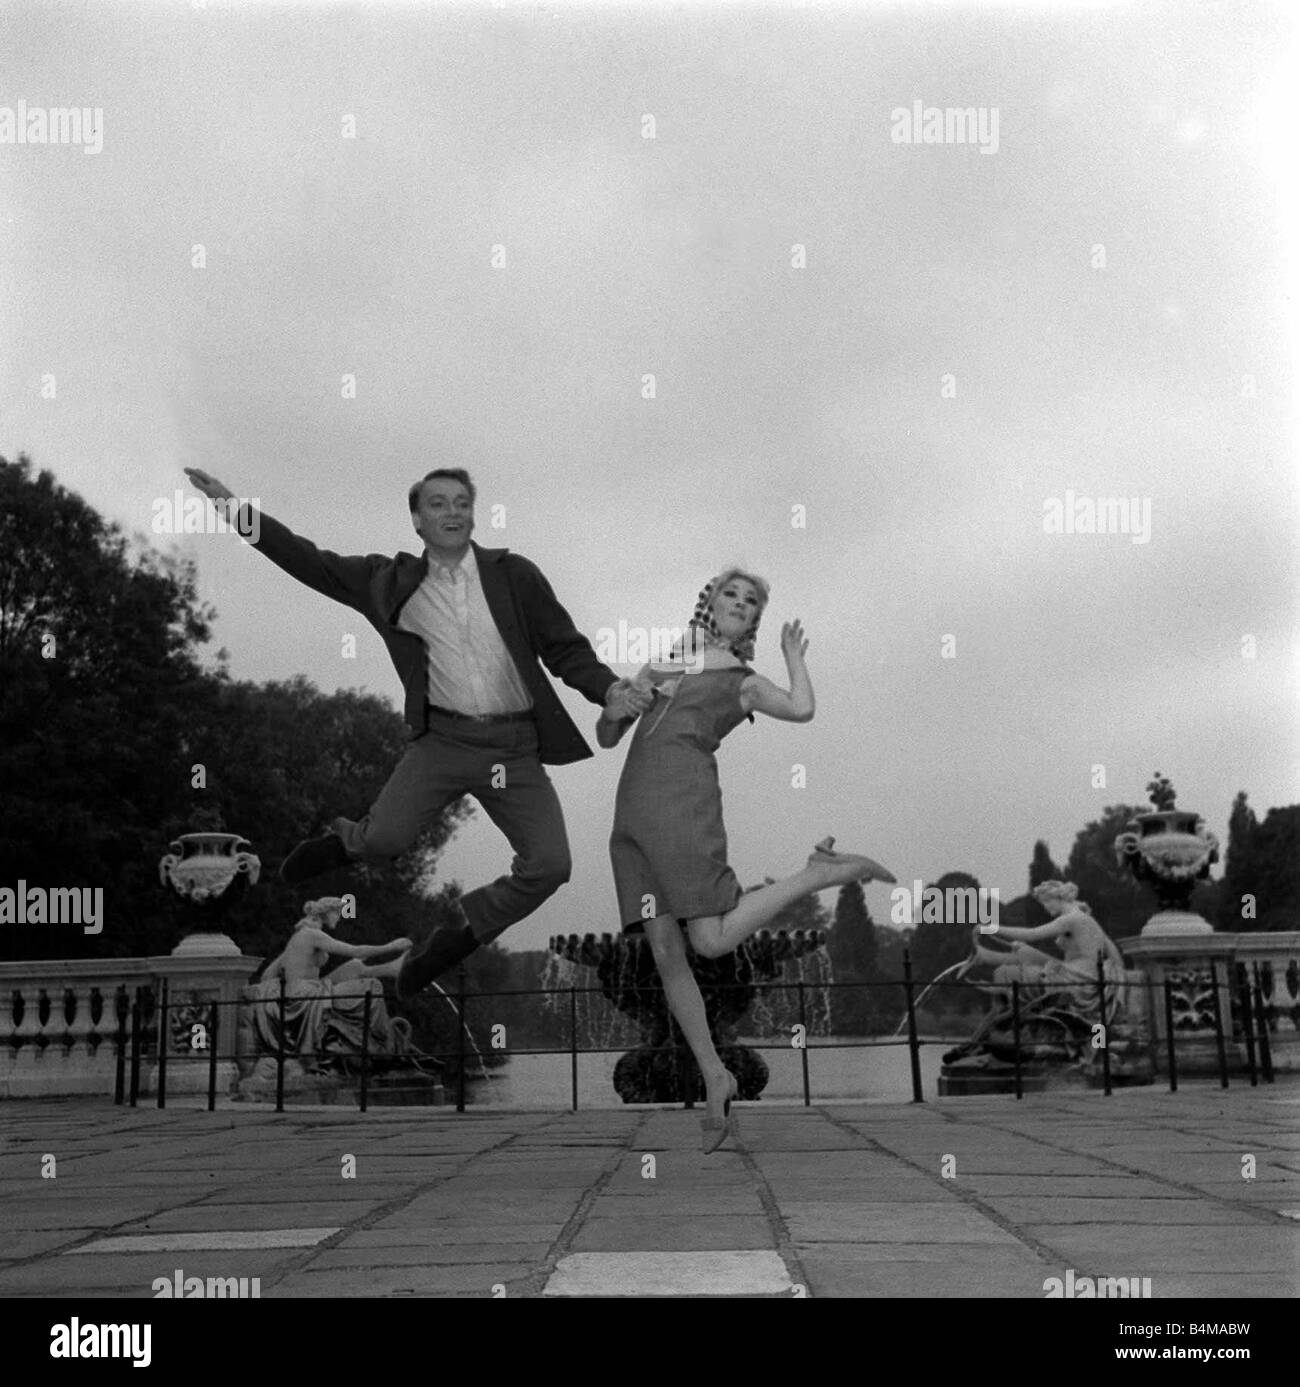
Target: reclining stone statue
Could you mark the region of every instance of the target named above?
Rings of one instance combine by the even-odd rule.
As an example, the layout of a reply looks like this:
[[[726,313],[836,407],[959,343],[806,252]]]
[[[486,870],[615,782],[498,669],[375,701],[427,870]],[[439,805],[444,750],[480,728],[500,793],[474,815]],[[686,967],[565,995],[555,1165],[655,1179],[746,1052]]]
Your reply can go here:
[[[973,931],[973,952],[957,974],[959,978],[982,966],[990,966],[998,1000],[993,1010],[967,1042],[944,1055],[944,1063],[1014,1063],[1016,1018],[1012,1006],[1011,984],[1019,983],[1020,1054],[1023,1061],[1080,1062],[1095,1058],[1098,1023],[1110,1026],[1127,1003],[1126,967],[1122,954],[1092,915],[1089,905],[1077,900],[1077,885],[1052,880],[1036,887],[1032,894],[1055,918],[1036,928],[1001,926],[993,936],[982,936],[978,927]],[[1099,963],[1107,984],[1105,1017],[1100,1008]],[[989,937],[1010,940],[1011,949],[989,948],[986,941]],[[1059,956],[1042,951],[1033,945],[1051,942],[1061,949]]]
[[[412,941],[404,937],[379,945],[352,945],[332,937],[344,909],[342,897],[328,897],[309,902],[282,952],[268,963],[260,980],[247,986],[240,1012],[241,1056],[255,1061],[253,1077],[261,1085],[273,1073],[282,1038],[285,1052],[298,1063],[293,1074],[359,1069],[366,996],[370,995],[370,1034],[367,1053],[383,1065],[385,1059],[417,1060],[408,1020],[389,1016],[383,990],[383,978],[395,976]],[[321,972],[332,957],[346,960],[325,977]],[[386,955],[397,955],[385,963],[371,964],[366,961]],[[281,1037],[281,978],[284,984],[283,1033]]]

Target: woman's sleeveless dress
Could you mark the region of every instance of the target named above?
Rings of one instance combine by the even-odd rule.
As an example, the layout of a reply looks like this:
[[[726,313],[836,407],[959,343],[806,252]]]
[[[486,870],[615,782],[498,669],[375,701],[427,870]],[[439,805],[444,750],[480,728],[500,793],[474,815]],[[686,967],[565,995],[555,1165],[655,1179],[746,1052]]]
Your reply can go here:
[[[642,932],[644,919],[666,914],[681,920],[724,913],[734,907],[743,890],[729,865],[715,752],[724,737],[747,717],[739,702],[740,685],[754,671],[745,665],[683,673],[671,681],[671,698],[662,693],[635,728],[618,788],[610,851],[621,920],[626,933]]]

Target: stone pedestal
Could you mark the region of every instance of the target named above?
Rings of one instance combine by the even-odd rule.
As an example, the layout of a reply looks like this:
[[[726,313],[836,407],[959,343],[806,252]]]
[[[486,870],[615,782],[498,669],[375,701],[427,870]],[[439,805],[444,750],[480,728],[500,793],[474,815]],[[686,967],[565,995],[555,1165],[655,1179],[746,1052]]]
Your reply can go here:
[[[209,1082],[210,1047],[215,1044],[217,1055],[217,1095],[228,1097],[239,1079],[236,1061],[239,1006],[243,989],[263,960],[242,955],[230,940],[233,954],[200,951],[214,939],[226,939],[224,935],[191,935],[168,956],[153,960],[157,1004],[162,1004],[162,983],[166,981],[167,1023],[165,1035],[156,1017],[155,1032],[158,1044],[168,1045],[166,1085],[167,1095],[206,1094]],[[142,1090],[154,1095],[158,1081],[157,1050],[142,1082]],[[215,1038],[210,1033],[212,1002],[217,1002],[218,1023]],[[199,940],[198,946],[182,953],[189,940]]]
[[[187,935],[172,949],[172,956],[191,960],[219,957],[241,957],[241,951],[233,939],[224,933],[213,931],[198,931]]]
[[[1140,932],[1142,938],[1179,938],[1203,936],[1213,934],[1213,927],[1204,918],[1189,911],[1175,910],[1165,910],[1153,915]]]
[[[1240,1005],[1240,984],[1243,974],[1252,986],[1258,972],[1263,988],[1272,1064],[1277,1072],[1300,1072],[1300,932],[1225,934],[1208,930],[1201,933],[1143,932],[1139,937],[1116,941],[1128,961],[1141,970],[1146,981],[1146,1004],[1158,1072],[1167,1074],[1167,1034],[1164,997],[1164,982],[1171,982],[1176,1063],[1179,1073],[1210,1074],[1218,1071],[1211,967],[1217,977],[1218,1004],[1230,1072],[1241,1073],[1248,1067],[1245,1034]]]

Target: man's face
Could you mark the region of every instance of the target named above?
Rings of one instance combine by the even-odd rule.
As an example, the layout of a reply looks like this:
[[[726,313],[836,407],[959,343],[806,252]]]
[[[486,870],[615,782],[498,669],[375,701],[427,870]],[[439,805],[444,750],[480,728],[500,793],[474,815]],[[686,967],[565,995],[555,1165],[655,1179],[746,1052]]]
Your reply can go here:
[[[424,483],[418,508],[414,517],[416,531],[426,543],[442,549],[454,549],[467,545],[473,530],[473,508],[468,489],[461,483],[451,478],[437,478]]]

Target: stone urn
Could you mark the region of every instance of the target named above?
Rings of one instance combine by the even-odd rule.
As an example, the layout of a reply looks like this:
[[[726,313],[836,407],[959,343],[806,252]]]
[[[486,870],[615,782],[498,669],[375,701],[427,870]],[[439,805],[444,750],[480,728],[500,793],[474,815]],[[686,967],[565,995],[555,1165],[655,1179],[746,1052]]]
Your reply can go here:
[[[230,904],[249,885],[256,883],[260,874],[260,860],[251,850],[251,844],[238,834],[212,831],[183,834],[170,844],[170,850],[159,862],[160,879],[190,907],[194,927],[172,951],[174,955],[238,955],[241,951],[231,938],[213,927]]]
[[[1135,815],[1115,841],[1116,858],[1138,880],[1152,887],[1160,907],[1140,932],[1146,937],[1213,933],[1212,925],[1189,908],[1196,881],[1208,879],[1210,866],[1219,859],[1219,843],[1198,814],[1174,809],[1172,788],[1167,781],[1156,781],[1152,799],[1157,807],[1152,811]]]

